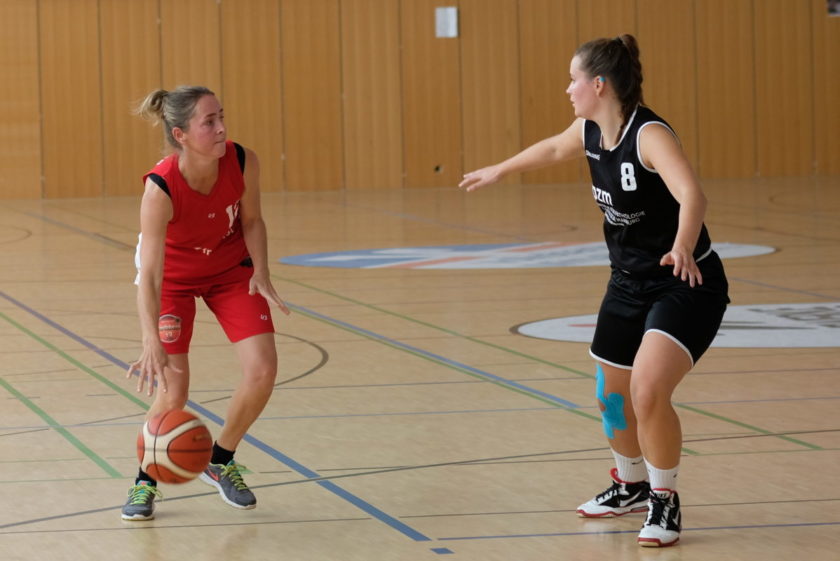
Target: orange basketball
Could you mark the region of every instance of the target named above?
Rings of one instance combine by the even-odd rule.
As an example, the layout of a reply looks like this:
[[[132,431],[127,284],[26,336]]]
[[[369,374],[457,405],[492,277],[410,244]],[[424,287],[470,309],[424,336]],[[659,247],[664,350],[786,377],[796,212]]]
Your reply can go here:
[[[211,457],[213,442],[211,434],[205,424],[193,414],[179,409],[173,409],[154,416],[144,424],[137,438],[137,454],[142,470],[159,482],[168,483],[185,483],[199,476],[207,466]]]

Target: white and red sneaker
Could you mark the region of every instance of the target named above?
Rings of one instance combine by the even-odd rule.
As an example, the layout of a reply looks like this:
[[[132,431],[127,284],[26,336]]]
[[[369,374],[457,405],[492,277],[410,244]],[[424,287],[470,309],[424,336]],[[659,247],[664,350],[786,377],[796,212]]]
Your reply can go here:
[[[679,541],[681,529],[681,519],[679,499],[676,491],[665,489],[651,489],[648,516],[642,528],[638,538],[639,545],[646,547],[666,547],[675,545]]]
[[[643,512],[648,510],[648,503],[650,492],[649,481],[627,482],[618,478],[617,469],[613,468],[610,472],[613,482],[610,487],[589,501],[579,506],[576,512],[580,517],[594,518],[615,517],[627,514]]]

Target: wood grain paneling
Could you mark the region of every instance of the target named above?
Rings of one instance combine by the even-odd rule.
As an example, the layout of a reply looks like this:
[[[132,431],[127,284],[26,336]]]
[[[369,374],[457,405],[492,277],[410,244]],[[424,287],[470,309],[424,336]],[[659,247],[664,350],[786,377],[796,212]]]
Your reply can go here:
[[[280,4],[275,0],[240,0],[235,2],[222,2],[221,7],[222,43],[222,101],[224,105],[229,138],[255,151],[260,161],[260,190],[269,192],[282,190],[284,182],[283,137],[280,31]]]
[[[98,0],[76,0],[69,2],[58,0],[44,0],[39,4],[42,114],[44,195],[48,198],[57,197],[86,197],[102,195],[102,174],[103,162],[100,82],[101,78],[99,61],[100,49],[99,41]]]
[[[458,38],[435,38],[435,6],[458,6],[459,2],[452,0],[403,0],[401,7],[403,120],[405,160],[405,186],[410,187],[433,187],[457,185],[463,173],[462,154],[462,126],[460,80],[460,43]]]
[[[574,119],[574,110],[565,91],[569,83],[569,64],[578,45],[577,28],[577,0],[519,0],[519,67],[521,134],[521,149],[565,130]],[[576,161],[522,174],[523,182],[532,184],[570,182],[583,180],[582,161]]]
[[[698,162],[699,173],[705,177],[749,177],[755,173],[756,165],[754,53],[753,0],[703,0],[696,3],[697,64]]]
[[[824,0],[141,0],[0,0],[0,14],[5,30],[0,40],[0,67],[12,78],[0,85],[1,198],[74,197],[134,194],[136,178],[161,154],[161,132],[131,115],[129,110],[152,88],[202,83],[217,92],[227,109],[231,137],[256,150],[262,159],[264,190],[398,189],[402,187],[453,187],[466,169],[497,161],[565,128],[573,115],[565,93],[569,60],[580,42],[630,32],[639,38],[645,75],[645,100],[676,128],[688,157],[702,178],[840,174],[840,104],[836,103],[840,79],[840,18],[827,16]],[[521,175],[525,183],[585,182],[587,174],[580,161]],[[435,39],[434,8],[453,5],[460,10],[460,38]]]
[[[674,128],[678,135],[684,151],[693,166],[697,167],[697,85],[695,64],[695,55],[694,0],[638,0],[638,34],[644,78],[643,87],[645,102]]]
[[[345,181],[347,189],[374,189],[401,188],[403,183],[402,112],[400,97],[399,0],[341,0],[341,19]]]
[[[344,187],[342,133],[339,5],[337,0],[284,0],[282,4],[281,22],[284,119],[285,124],[286,190],[334,190]]]
[[[41,127],[38,52],[38,22],[37,5],[29,0],[2,0],[0,4],[0,21],[9,23],[0,34],[0,68],[7,69],[7,79],[0,81],[0,167],[0,199],[25,198],[40,198],[42,194],[41,177]]]
[[[158,0],[137,0],[130,2],[119,0],[100,0],[101,59],[103,124],[104,194],[109,195],[136,195],[142,192],[142,176],[161,156],[164,141],[161,127],[154,127],[133,113],[140,101],[151,91],[160,87],[161,79],[160,34]]]
[[[813,171],[813,94],[809,87],[812,82],[811,12],[808,0],[763,0],[754,3],[755,39],[755,69],[757,164],[759,175],[776,177],[807,174]]]
[[[612,0],[578,0],[578,35],[580,43],[602,37],[614,37],[624,33],[637,34],[636,12],[637,0],[625,0],[619,3]]]
[[[519,82],[519,45],[518,10],[516,0],[461,0],[461,77],[464,169],[468,171],[498,162],[521,150]],[[504,179],[508,183],[519,183],[521,179],[519,173]]]
[[[160,0],[161,24],[162,33],[161,42],[161,50],[163,85],[164,89],[172,89],[180,85],[201,85],[209,88],[217,94],[221,94],[221,52],[219,3],[215,0]]]
[[[817,174],[840,174],[840,113],[840,104],[837,99],[840,95],[840,32],[840,17],[827,17],[826,6],[822,0],[810,0],[813,35],[812,45],[813,55],[814,128],[815,170]]]

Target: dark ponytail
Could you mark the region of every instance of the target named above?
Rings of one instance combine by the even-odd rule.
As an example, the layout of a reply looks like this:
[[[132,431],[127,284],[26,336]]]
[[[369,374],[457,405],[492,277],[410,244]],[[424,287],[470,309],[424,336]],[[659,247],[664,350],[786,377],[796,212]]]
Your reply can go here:
[[[638,105],[643,104],[642,89],[643,78],[638,44],[634,36],[626,33],[612,39],[604,38],[592,40],[580,46],[575,53],[579,60],[581,69],[585,71],[590,77],[601,76],[609,81],[620,102],[625,125]]]

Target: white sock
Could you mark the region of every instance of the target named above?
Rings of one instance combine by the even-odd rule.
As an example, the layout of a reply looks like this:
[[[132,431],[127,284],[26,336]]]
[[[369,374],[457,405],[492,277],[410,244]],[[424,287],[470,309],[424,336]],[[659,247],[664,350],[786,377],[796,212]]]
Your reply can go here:
[[[617,469],[617,474],[620,480],[627,482],[638,482],[647,479],[648,473],[643,457],[639,456],[635,458],[628,458],[612,450]]]
[[[679,464],[673,468],[669,469],[660,469],[653,466],[649,462],[645,461],[646,466],[650,483],[651,489],[665,489],[673,491],[676,491],[677,483],[677,477],[679,470]]]

